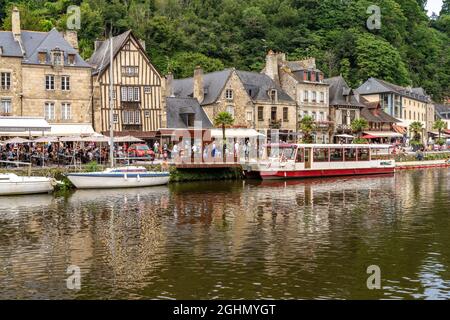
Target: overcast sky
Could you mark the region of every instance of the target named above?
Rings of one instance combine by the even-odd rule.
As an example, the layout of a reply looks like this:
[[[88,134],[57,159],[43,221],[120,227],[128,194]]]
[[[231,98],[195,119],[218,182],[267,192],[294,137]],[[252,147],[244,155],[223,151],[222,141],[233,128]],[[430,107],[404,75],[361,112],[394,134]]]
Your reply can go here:
[[[438,15],[441,10],[443,1],[441,0],[428,0],[427,3],[428,14],[431,15],[433,11],[434,12]]]

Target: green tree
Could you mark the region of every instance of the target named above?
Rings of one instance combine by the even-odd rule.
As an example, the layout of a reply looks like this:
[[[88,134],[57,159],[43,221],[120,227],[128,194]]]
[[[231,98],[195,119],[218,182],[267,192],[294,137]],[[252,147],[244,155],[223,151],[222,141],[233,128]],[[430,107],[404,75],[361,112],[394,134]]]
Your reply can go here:
[[[185,52],[181,52],[172,57],[169,62],[169,71],[173,72],[176,77],[180,78],[191,77],[193,73],[196,66],[201,66],[205,72],[209,72],[221,70],[225,67],[220,60],[208,57],[200,53]]]
[[[302,142],[304,143],[308,143],[308,144],[313,142],[313,138],[312,134],[316,129],[316,125],[314,119],[310,116],[303,116],[299,123],[299,128],[302,133],[303,133]]]
[[[354,119],[351,123],[351,127],[352,131],[356,134],[358,138],[360,138],[363,131],[368,128],[368,121],[363,118],[357,118],[359,119]]]
[[[421,145],[422,134],[423,130],[423,125],[422,123],[418,121],[414,121],[409,125],[410,130],[413,134],[411,142],[412,145]]]
[[[442,140],[441,139],[442,131],[447,128],[447,126],[446,122],[441,119],[439,119],[435,121],[433,125],[433,129],[438,130],[438,138],[439,144],[443,145],[441,144]]]
[[[226,147],[227,149],[226,142],[226,127],[228,127],[232,126],[234,122],[234,118],[233,117],[230,113],[226,112],[220,112],[214,119],[214,126],[222,128],[223,140],[223,162],[226,162]]]

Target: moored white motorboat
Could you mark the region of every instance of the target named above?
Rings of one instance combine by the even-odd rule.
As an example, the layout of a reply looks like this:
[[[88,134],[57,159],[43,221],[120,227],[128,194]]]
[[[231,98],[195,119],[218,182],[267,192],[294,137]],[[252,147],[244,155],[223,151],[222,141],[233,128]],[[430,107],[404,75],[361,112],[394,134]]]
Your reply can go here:
[[[68,179],[79,189],[99,189],[122,188],[130,188],[154,186],[168,184],[171,175],[167,172],[160,172],[148,171],[143,167],[124,167],[122,168],[118,168],[108,169],[104,171],[98,172],[72,173],[67,175]]]
[[[45,177],[40,177],[18,176],[16,174],[9,173],[5,174],[0,174],[0,196],[11,195],[37,194],[42,193],[49,193],[53,191],[55,183],[54,179]]]

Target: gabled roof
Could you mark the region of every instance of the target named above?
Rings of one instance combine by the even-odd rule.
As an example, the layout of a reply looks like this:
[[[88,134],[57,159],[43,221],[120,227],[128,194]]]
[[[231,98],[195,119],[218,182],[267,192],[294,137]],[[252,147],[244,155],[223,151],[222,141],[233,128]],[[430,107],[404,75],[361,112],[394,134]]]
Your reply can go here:
[[[205,92],[204,99],[201,104],[206,105],[211,104],[217,101],[227,82],[232,72],[232,69],[227,69],[215,72],[207,73],[203,75],[203,84]],[[194,82],[193,77],[188,78],[173,80],[174,95],[177,97],[193,97]]]
[[[102,73],[109,66],[110,60],[110,40],[106,40],[101,42],[100,46],[95,51],[88,61],[88,62],[94,69],[93,74]],[[114,58],[121,49],[128,39],[132,34],[131,29],[119,35],[114,37],[113,38],[113,56]]]
[[[330,106],[350,106],[364,108],[362,107],[366,107],[356,99],[352,89],[348,85],[345,80],[342,76],[338,76],[332,78],[324,79],[323,83],[329,84],[329,102]],[[348,101],[346,100],[348,96]]]
[[[12,32],[6,31],[0,31],[0,48],[1,46],[3,52],[0,56],[17,57],[22,57],[22,52],[19,43],[15,40],[13,35]]]
[[[361,116],[365,119],[370,122],[381,123],[396,123],[401,122],[401,121],[391,116],[382,109],[380,104],[378,101],[372,102],[370,102],[362,97],[360,97],[360,101],[365,107],[361,109]]]
[[[437,104],[433,107],[435,107],[435,114],[441,119],[450,119],[450,105],[447,105]]]
[[[395,93],[399,95],[407,97],[420,101],[426,102],[430,102],[431,100],[425,93],[424,88],[407,88],[390,83],[386,81],[374,78],[370,78],[357,89],[358,93],[362,95],[366,95],[384,93]]]
[[[236,73],[244,86],[245,89],[253,101],[271,101],[268,92],[271,89],[276,89],[278,94],[278,98],[280,101],[293,102],[293,100],[267,75],[260,73],[236,70]],[[234,69],[225,69],[225,70],[203,74],[203,83],[205,95],[201,105],[208,105],[216,102],[220,97]],[[194,82],[193,77],[189,78],[174,80],[173,84],[174,90],[174,95],[177,97],[193,97],[193,92]]]
[[[277,84],[268,76],[265,74],[253,72],[243,71],[236,70],[237,74],[241,80],[247,92],[247,93],[251,93],[252,100],[257,101],[272,101],[268,93],[269,90],[273,89],[277,90],[278,100],[288,102],[294,102],[294,100]]]
[[[183,118],[184,115],[193,114],[195,115],[195,121],[201,121],[202,125],[202,128],[212,128],[213,126],[203,109],[198,102],[197,99],[191,98],[184,98],[168,97],[166,101],[167,109],[167,128],[187,128],[187,125]]]
[[[90,65],[84,61],[78,53],[64,38],[54,27],[50,32],[21,31],[21,41],[25,52],[22,61],[25,64],[41,64],[38,56],[39,52],[44,52],[48,53],[57,48],[64,51],[66,62],[68,54],[75,54],[75,62],[74,66],[81,67],[90,67]],[[14,39],[12,32],[8,31],[4,32],[0,32],[0,44],[3,48],[4,56],[8,55],[13,56],[22,57],[22,51],[19,42]]]

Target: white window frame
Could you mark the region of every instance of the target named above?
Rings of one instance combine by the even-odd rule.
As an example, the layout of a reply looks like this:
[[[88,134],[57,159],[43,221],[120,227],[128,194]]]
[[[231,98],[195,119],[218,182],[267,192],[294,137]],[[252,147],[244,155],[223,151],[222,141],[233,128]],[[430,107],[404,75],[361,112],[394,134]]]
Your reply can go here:
[[[69,91],[71,90],[70,85],[70,76],[66,75],[62,75],[64,76],[61,76],[61,90],[64,91]]]
[[[304,96],[303,95],[303,100],[304,102],[308,102],[309,100],[309,92],[308,90],[304,90],[303,94]]]
[[[55,75],[48,74],[46,75],[45,76],[45,86],[46,90],[52,91],[55,90]]]
[[[55,103],[53,102],[46,102],[44,105],[44,116],[46,120],[56,120],[55,107]]]
[[[246,114],[247,121],[253,121],[253,112],[251,111],[247,111]]]
[[[72,118],[71,108],[71,104],[69,103],[62,103],[61,106],[61,120],[71,120]]]
[[[228,105],[226,108],[226,112],[230,113],[234,119],[235,115],[235,107],[232,105]]]
[[[151,94],[151,87],[149,86],[145,86],[144,89],[144,93],[147,94]]]
[[[9,72],[1,72],[0,77],[1,75],[1,80],[0,78],[1,83],[0,83],[2,91],[3,90],[10,90],[11,88],[11,73]]]
[[[233,100],[234,96],[234,93],[232,89],[226,89],[225,94],[225,98],[228,100]]]
[[[115,113],[113,115],[113,122],[114,124],[118,124],[119,122],[119,114]]]
[[[0,101],[0,113],[7,114],[13,113],[12,112],[12,99],[10,98],[1,98]]]

